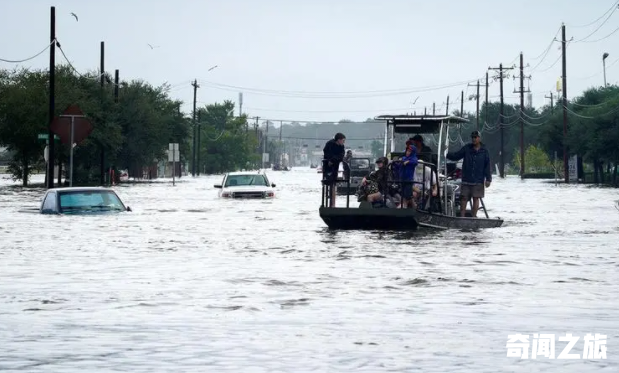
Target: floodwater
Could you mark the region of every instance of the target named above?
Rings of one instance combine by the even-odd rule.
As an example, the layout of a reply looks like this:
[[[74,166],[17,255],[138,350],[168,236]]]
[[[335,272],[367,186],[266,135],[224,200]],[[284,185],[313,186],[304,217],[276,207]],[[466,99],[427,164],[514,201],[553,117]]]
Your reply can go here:
[[[112,216],[47,216],[17,212],[38,205],[43,190],[6,187],[11,181],[1,180],[0,195],[0,370],[20,372],[71,372],[118,371],[143,372],[501,372],[619,372],[619,213],[614,206],[618,190],[514,179],[496,180],[487,191],[486,204],[491,215],[505,218],[504,227],[477,232],[329,232],[319,217],[320,187],[315,169],[294,169],[290,172],[268,172],[278,189],[275,201],[220,201],[213,186],[222,176],[184,177],[173,187],[171,181],[114,187],[133,212]],[[568,344],[557,339],[567,333],[580,337],[569,353],[582,355],[585,333],[607,335],[607,358],[601,360],[530,358],[507,357],[507,334],[551,333],[556,335],[555,358]]]

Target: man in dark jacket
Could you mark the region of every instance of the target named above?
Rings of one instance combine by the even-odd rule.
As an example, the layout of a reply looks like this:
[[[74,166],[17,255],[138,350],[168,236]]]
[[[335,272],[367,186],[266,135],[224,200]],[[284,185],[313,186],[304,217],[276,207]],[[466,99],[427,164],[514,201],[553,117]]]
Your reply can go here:
[[[450,160],[457,161],[463,159],[462,171],[461,194],[461,206],[460,213],[461,217],[465,217],[466,206],[471,197],[473,198],[472,216],[475,217],[479,208],[479,199],[484,197],[484,187],[489,187],[492,180],[489,153],[481,141],[480,133],[477,130],[471,133],[472,143],[464,146],[458,151],[454,153],[447,153],[446,158]]]
[[[330,185],[331,203],[331,207],[335,207],[336,187],[336,183],[338,176],[339,164],[344,160],[345,152],[345,145],[344,145],[346,137],[341,133],[337,133],[334,138],[328,141],[323,148],[323,178],[328,185]]]
[[[417,155],[418,159],[426,163],[431,163],[436,164],[436,160],[430,147],[424,144],[422,135],[417,134],[413,137],[407,142],[407,146],[410,144],[414,145],[418,151]]]

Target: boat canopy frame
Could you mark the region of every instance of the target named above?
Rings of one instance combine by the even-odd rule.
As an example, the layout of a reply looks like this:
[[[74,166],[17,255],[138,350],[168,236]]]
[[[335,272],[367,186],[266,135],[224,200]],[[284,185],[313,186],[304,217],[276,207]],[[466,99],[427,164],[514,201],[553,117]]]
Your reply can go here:
[[[426,134],[439,132],[436,167],[437,171],[440,169],[443,159],[445,159],[443,172],[446,178],[448,173],[446,158],[449,146],[449,128],[454,127],[459,128],[462,124],[471,122],[469,120],[459,116],[449,115],[399,115],[388,114],[376,116],[373,120],[380,121],[385,121],[384,142],[384,155],[388,156],[387,146],[389,134],[391,134],[390,142],[391,146],[391,153],[395,152],[395,134],[419,134],[421,133]],[[444,206],[447,206],[447,193],[443,193]],[[391,133],[389,130],[391,126]]]

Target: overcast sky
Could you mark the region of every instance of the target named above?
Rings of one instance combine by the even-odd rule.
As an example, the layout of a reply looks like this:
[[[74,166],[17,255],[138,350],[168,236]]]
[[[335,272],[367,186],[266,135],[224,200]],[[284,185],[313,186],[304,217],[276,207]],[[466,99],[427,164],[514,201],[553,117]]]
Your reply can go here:
[[[607,81],[615,84],[619,79],[619,32],[605,38],[619,27],[619,11],[603,16],[617,0],[522,0],[518,1],[488,0],[294,0],[110,0],[106,1],[62,0],[1,0],[0,7],[0,58],[14,60],[30,57],[49,44],[49,6],[56,6],[57,37],[72,64],[81,74],[98,68],[100,41],[106,41],[105,66],[109,73],[119,68],[121,79],[143,79],[157,86],[168,81],[172,86],[171,95],[185,101],[184,111],[190,112],[193,90],[189,81],[198,79],[198,105],[229,99],[238,102],[238,92],[244,91],[243,110],[247,115],[273,119],[336,121],[343,118],[361,120],[385,113],[431,110],[433,101],[442,112],[448,94],[452,108],[458,108],[461,91],[468,97],[477,88],[467,86],[466,81],[484,78],[488,66],[519,64],[518,53],[524,52],[525,76],[532,76],[524,85],[532,90],[534,107],[550,102],[543,97],[556,89],[556,81],[561,75],[560,42],[551,42],[555,36],[560,41],[560,26],[564,21],[568,41],[567,56],[568,98],[576,96],[588,87],[603,85],[602,54],[607,51]],[[510,76],[505,82],[506,102],[519,103],[515,90],[518,83]],[[21,65],[36,68],[48,68],[48,52]],[[499,82],[490,82],[491,99],[499,94]],[[466,100],[464,110],[475,111],[475,102]],[[65,62],[61,54],[57,52],[57,63]],[[1,62],[0,67],[7,68],[15,65]],[[79,21],[70,16],[71,11],[78,15]]]

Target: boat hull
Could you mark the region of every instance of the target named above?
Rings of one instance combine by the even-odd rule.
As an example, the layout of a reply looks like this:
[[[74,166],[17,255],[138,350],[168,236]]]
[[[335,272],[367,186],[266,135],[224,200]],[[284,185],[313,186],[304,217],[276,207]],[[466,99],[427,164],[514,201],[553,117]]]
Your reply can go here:
[[[394,230],[403,231],[416,230],[418,226],[416,218],[417,212],[413,209],[368,208],[334,208],[320,207],[319,212],[322,219],[330,229],[339,230]]]
[[[407,231],[416,230],[420,227],[424,228],[441,229],[475,230],[501,227],[504,221],[499,218],[490,219],[486,218],[457,217],[408,209],[378,208],[334,208],[320,207],[319,212],[322,219],[329,228],[335,230],[386,230]]]
[[[487,218],[459,217],[449,216],[435,213],[433,214],[423,211],[417,211],[417,221],[419,226],[427,228],[444,229],[476,230],[480,229],[495,228],[501,227],[504,221],[499,218]]]

